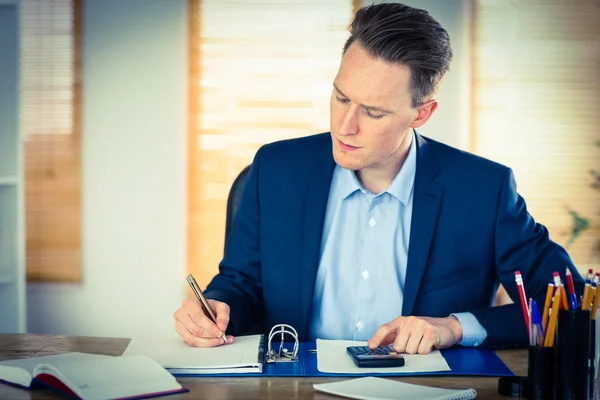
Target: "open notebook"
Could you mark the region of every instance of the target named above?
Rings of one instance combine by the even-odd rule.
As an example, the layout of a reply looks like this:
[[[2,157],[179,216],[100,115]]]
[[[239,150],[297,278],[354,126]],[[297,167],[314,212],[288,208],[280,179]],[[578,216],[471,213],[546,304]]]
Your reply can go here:
[[[125,351],[123,355],[142,354],[151,357],[173,374],[178,375],[249,373],[261,373],[263,366],[263,356],[262,335],[238,336],[233,343],[213,348],[204,348],[192,347],[183,342],[177,335],[163,337],[134,337]]]
[[[365,377],[350,380],[312,385],[314,389],[321,392],[353,399],[364,400],[450,400],[475,399],[478,393],[473,389],[459,390],[438,388],[411,384],[392,380],[375,377]]]
[[[188,391],[177,382],[175,378],[164,369],[157,362],[146,356],[137,356],[117,357],[79,353],[65,353],[65,354],[4,361],[0,362],[0,380],[16,386],[31,388],[36,381],[73,397],[85,400],[139,398],[156,396]]]

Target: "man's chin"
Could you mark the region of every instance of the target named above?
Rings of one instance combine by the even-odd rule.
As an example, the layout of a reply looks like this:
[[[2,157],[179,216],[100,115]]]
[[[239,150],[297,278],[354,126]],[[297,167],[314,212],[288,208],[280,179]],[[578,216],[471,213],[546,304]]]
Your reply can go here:
[[[338,151],[334,150],[333,153],[333,157],[336,164],[342,168],[354,171],[359,170],[363,167],[361,163],[357,160],[351,159],[353,158],[348,155]]]

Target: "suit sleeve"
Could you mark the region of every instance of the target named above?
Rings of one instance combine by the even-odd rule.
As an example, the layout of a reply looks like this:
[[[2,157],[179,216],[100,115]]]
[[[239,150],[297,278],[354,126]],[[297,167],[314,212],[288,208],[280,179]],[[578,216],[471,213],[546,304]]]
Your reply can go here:
[[[260,161],[262,150],[258,150],[248,175],[239,207],[232,224],[231,230],[226,242],[224,256],[219,266],[219,272],[212,280],[204,293],[207,298],[213,299],[224,302],[230,306],[230,320],[226,333],[236,335],[247,332],[263,319],[263,306],[260,255],[260,218],[259,181]]]
[[[504,306],[494,307],[470,311],[487,331],[487,337],[480,347],[489,348],[524,347],[528,345],[528,335],[521,309],[518,291],[514,278],[514,271],[520,271],[523,277],[527,297],[535,299],[539,307],[543,307],[547,286],[554,271],[559,272],[564,283],[566,267],[571,270],[577,290],[581,293],[583,286],[583,281],[566,252],[562,247],[550,240],[547,229],[543,225],[536,223],[527,210],[525,202],[517,192],[513,172],[506,168],[499,193],[494,232],[495,264],[497,277],[515,303]]]

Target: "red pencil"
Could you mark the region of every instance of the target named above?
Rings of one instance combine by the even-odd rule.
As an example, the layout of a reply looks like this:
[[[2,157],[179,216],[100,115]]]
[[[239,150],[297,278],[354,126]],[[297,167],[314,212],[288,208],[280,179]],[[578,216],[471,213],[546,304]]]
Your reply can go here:
[[[570,294],[568,295],[575,294],[575,292],[573,280],[572,275],[568,267],[566,269],[566,279],[568,286]]]
[[[515,280],[518,288],[521,305],[526,328],[529,334],[530,319],[529,321],[529,312],[527,304],[526,295],[523,283],[522,277],[519,271],[515,271],[514,276],[515,274]]]

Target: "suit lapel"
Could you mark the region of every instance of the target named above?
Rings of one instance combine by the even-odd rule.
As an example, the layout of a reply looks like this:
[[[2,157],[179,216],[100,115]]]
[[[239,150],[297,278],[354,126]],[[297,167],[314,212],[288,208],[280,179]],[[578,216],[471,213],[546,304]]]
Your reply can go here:
[[[417,134],[417,167],[415,179],[411,225],[406,278],[404,288],[402,315],[407,316],[412,314],[419,289],[425,269],[443,195],[443,186],[432,179],[439,173],[439,166],[430,146],[424,138]]]
[[[305,338],[308,333],[316,276],[318,267],[322,234],[327,204],[333,171],[335,165],[332,154],[331,141],[328,142],[311,168],[308,174],[305,200],[303,210],[303,226],[301,250],[301,284],[302,320],[304,324],[304,332],[298,333]]]

